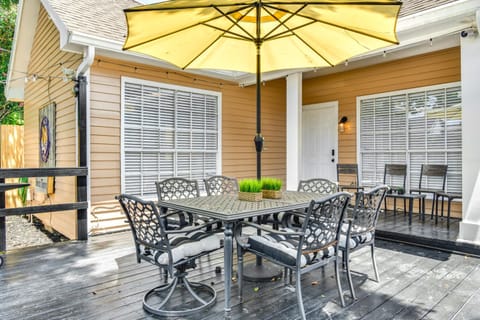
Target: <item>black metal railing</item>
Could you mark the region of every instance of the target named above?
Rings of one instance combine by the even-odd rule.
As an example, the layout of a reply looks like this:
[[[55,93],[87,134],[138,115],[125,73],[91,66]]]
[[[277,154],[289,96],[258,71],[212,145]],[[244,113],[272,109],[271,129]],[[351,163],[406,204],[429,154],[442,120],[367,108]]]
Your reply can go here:
[[[6,178],[37,177],[47,177],[72,176],[77,177],[76,182],[76,202],[44,205],[39,205],[17,208],[5,208],[5,195],[4,191],[0,191],[0,251],[6,251],[6,225],[5,220],[6,216],[51,212],[55,212],[73,210],[77,210],[77,236],[78,240],[88,240],[87,219],[88,219],[87,210],[88,206],[87,197],[87,182],[88,168],[84,167],[72,168],[32,168],[10,169],[0,169],[0,185],[8,186],[5,182]]]

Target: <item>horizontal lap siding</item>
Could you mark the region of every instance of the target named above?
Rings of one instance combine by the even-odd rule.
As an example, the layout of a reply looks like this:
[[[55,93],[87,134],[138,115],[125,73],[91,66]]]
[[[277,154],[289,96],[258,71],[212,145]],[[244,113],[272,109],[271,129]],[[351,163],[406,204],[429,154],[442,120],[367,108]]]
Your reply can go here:
[[[356,128],[356,98],[362,96],[439,84],[460,81],[460,49],[456,47],[431,53],[372,66],[320,77],[303,80],[303,104],[306,105],[337,100],[339,104],[339,117],[346,116],[348,117],[344,133],[339,133],[339,163],[357,163]],[[454,207],[456,217],[461,213],[461,204],[456,203]]]
[[[256,130],[255,86],[241,87],[234,83],[178,72],[174,72],[163,69],[101,57],[97,57],[91,69],[90,89],[91,151],[91,197],[93,205],[105,201],[112,201],[121,191],[121,145],[121,76],[220,92],[222,96],[222,174],[239,178],[256,177],[256,156],[253,141]],[[262,160],[263,175],[275,176],[285,180],[285,140],[286,135],[285,122],[285,96],[286,84],[284,78],[266,83],[262,88],[262,130],[265,137],[265,149]]]
[[[76,69],[82,57],[75,54],[59,51],[59,33],[45,10],[41,7],[30,60],[28,67],[28,75],[37,74],[39,79],[34,82],[30,81],[26,84],[25,93],[25,167],[39,168],[39,110],[52,102],[56,102],[56,167],[72,167],[76,166],[75,157],[75,148],[76,144],[75,131],[76,124],[75,111],[75,99],[72,93],[73,81],[63,82],[62,78],[62,68]],[[72,202],[76,201],[75,188],[75,177],[56,177],[55,182],[55,193],[48,198],[34,192],[35,178],[30,178],[31,188],[35,200],[41,204],[48,204]],[[48,213],[37,215],[44,223],[72,239],[77,237],[76,211]]]

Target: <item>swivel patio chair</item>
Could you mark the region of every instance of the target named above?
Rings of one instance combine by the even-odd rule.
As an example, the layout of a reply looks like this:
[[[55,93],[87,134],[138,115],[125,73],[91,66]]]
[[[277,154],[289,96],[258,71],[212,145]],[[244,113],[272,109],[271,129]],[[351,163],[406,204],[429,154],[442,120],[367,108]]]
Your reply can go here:
[[[220,248],[220,242],[217,236],[205,230],[208,224],[197,226],[182,226],[174,230],[167,230],[164,222],[168,208],[164,207],[159,212],[155,203],[151,201],[144,201],[134,196],[122,194],[116,197],[128,219],[135,245],[137,262],[145,261],[159,267],[162,272],[166,270],[172,280],[149,290],[143,298],[143,308],[154,315],[163,316],[172,316],[179,317],[196,313],[214,304],[216,300],[216,292],[213,287],[200,283],[187,281],[187,270],[196,267],[195,260],[200,257]],[[217,223],[213,221],[209,223]]]
[[[232,194],[236,194],[239,189],[237,179],[224,176],[212,176],[204,180],[207,195],[215,195]]]
[[[422,164],[421,169],[418,188],[410,188],[410,193],[428,194],[432,194],[432,202],[431,219],[433,219],[437,193],[441,193],[445,191],[446,180],[447,174],[448,165],[432,165]],[[422,198],[419,204],[419,212],[425,213],[425,198]]]
[[[359,191],[356,195],[356,202],[352,211],[350,207],[345,216],[345,221],[342,227],[342,234],[340,238],[340,244],[339,248],[342,252],[343,264],[347,272],[347,277],[353,299],[356,299],[355,293],[351,276],[350,264],[349,257],[350,253],[366,246],[371,246],[371,255],[376,281],[380,281],[375,256],[375,231],[380,209],[386,193],[390,189],[385,184],[374,188],[367,192]]]
[[[345,211],[351,195],[347,193],[342,192],[327,196],[320,200],[311,202],[306,214],[302,213],[304,220],[302,228],[293,229],[272,230],[256,224],[248,222],[238,223],[235,229],[235,236],[237,243],[238,267],[238,280],[240,295],[242,297],[243,281],[243,255],[247,252],[251,252],[285,268],[285,271],[289,270],[296,273],[296,289],[298,305],[302,319],[306,319],[301,290],[301,275],[334,262],[336,282],[341,304],[345,306],[338,268],[339,258],[339,240],[341,227]],[[245,225],[266,231],[263,235],[242,236],[241,230]]]

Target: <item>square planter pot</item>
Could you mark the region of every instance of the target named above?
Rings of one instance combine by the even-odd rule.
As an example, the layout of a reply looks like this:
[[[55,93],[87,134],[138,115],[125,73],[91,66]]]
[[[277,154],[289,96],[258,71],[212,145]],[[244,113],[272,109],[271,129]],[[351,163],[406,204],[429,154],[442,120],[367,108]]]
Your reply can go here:
[[[252,201],[252,202],[261,201],[262,199],[262,192],[257,193],[247,192],[239,192],[238,195],[239,200]]]
[[[279,190],[262,190],[263,198],[272,199],[280,199],[282,196],[282,192]]]

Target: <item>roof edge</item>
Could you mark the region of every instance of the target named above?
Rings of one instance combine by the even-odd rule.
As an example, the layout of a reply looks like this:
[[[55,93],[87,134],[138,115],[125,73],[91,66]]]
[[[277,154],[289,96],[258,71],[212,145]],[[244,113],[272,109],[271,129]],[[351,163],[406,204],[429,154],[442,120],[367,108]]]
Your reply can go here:
[[[24,79],[27,71],[25,66],[28,66],[31,49],[33,44],[34,32],[27,33],[20,31],[26,28],[30,29],[31,28],[35,29],[37,24],[39,7],[40,3],[39,0],[20,0],[17,9],[17,14],[10,58],[4,94],[8,101],[22,101],[24,94]],[[30,2],[28,6],[24,5],[26,1]],[[22,34],[22,39],[18,38],[20,34]]]
[[[53,9],[47,0],[20,0],[18,5],[16,22],[14,36],[9,64],[9,68],[5,88],[5,95],[7,100],[12,101],[23,101],[25,84],[24,80],[27,75],[31,52],[33,45],[40,7],[41,4],[49,15],[60,34],[60,50],[69,43],[69,33],[66,26]]]

